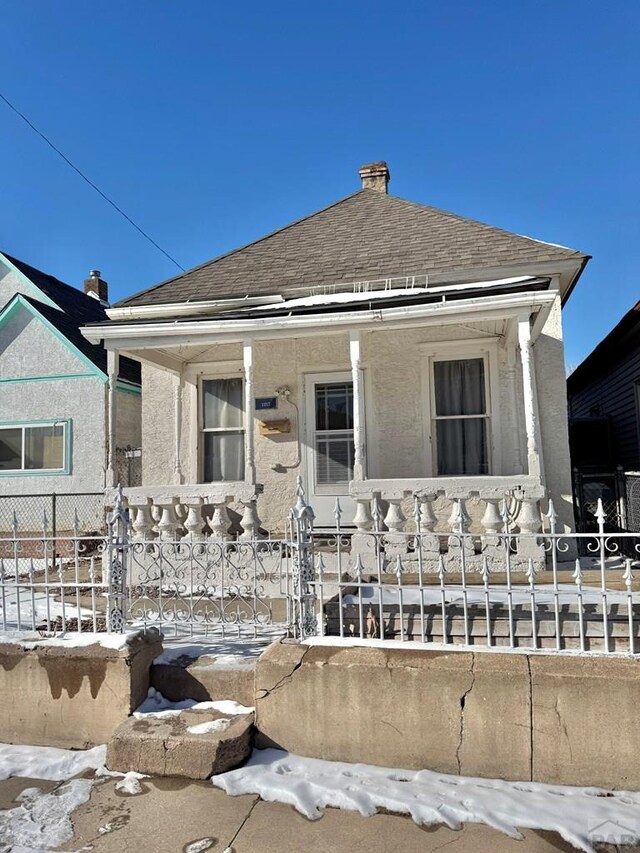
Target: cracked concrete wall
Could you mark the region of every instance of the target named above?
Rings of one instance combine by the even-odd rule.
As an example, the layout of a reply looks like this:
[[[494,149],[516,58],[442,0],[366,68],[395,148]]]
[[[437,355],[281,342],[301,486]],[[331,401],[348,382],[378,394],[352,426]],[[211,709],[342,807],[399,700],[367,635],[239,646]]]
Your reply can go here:
[[[41,646],[27,650],[13,643],[0,643],[0,742],[44,745],[81,750],[108,741],[114,731],[145,698],[148,690],[150,665],[163,649],[158,634],[152,629],[149,634],[132,639],[131,645],[122,650],[110,649],[99,645],[76,647],[47,646],[44,639]]]
[[[613,657],[590,657],[472,651],[354,647],[306,646],[291,640],[271,645],[258,660],[256,671],[256,725],[264,741],[299,754],[316,758],[493,778],[635,790],[640,784],[640,767],[636,759],[640,745],[640,659]]]

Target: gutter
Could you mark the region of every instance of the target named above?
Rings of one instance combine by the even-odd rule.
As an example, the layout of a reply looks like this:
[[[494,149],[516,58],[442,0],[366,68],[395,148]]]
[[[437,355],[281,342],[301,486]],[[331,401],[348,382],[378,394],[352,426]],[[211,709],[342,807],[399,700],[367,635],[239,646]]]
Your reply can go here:
[[[487,314],[491,315],[502,311],[508,314],[531,313],[551,304],[556,297],[556,291],[539,291],[507,296],[481,297],[465,300],[447,301],[398,307],[391,307],[368,310],[278,317],[267,317],[227,320],[210,320],[153,324],[113,325],[109,324],[81,327],[81,333],[93,343],[124,338],[134,338],[150,340],[164,336],[175,337],[212,338],[232,334],[240,339],[255,334],[282,331],[307,331],[311,333],[315,330],[369,326],[375,328],[383,324],[391,324],[431,317]]]

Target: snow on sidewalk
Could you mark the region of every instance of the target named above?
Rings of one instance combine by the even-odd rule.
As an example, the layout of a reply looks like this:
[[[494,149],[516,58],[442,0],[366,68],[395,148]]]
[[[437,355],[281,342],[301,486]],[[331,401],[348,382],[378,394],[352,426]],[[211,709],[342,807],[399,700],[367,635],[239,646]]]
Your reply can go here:
[[[522,838],[519,829],[547,830],[556,832],[566,841],[587,853],[593,853],[599,826],[620,827],[620,839],[640,841],[640,793],[606,791],[598,789],[455,776],[427,771],[410,771],[300,757],[280,750],[254,750],[246,766],[212,778],[213,785],[232,795],[249,794],[258,795],[264,800],[290,804],[309,819],[322,817],[321,808],[330,807],[356,811],[365,816],[371,816],[381,809],[410,816],[419,825],[445,824],[454,831],[466,823],[483,823],[516,839]]]
[[[104,766],[106,754],[106,745],[97,746],[91,749],[78,751],[42,746],[0,744],[0,781],[14,776],[56,781],[67,780],[87,770],[98,770]]]

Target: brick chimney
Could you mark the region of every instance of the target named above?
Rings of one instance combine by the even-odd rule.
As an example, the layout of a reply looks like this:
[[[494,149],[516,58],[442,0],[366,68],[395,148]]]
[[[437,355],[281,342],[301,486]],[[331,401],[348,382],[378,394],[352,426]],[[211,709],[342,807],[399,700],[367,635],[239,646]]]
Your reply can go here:
[[[390,178],[390,172],[386,162],[382,161],[376,163],[366,164],[359,169],[359,174],[362,180],[362,189],[370,189],[387,194],[388,192],[388,185]]]
[[[101,301],[101,302],[108,303],[108,283],[101,278],[101,274],[99,270],[90,270],[90,277],[84,281],[84,293],[93,296]]]

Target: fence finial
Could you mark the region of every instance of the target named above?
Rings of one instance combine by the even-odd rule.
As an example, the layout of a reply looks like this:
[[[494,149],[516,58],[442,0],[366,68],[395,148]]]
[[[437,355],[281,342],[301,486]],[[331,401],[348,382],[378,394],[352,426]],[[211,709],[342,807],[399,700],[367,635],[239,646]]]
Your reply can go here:
[[[441,583],[443,583],[445,578],[446,570],[444,558],[442,554],[440,554],[438,560],[438,578]]]
[[[486,555],[484,555],[482,561],[481,576],[482,580],[485,585],[489,582],[489,576],[491,572],[488,560]]]
[[[628,591],[630,592],[632,588],[632,584],[634,579],[632,572],[632,561],[628,557],[625,561],[625,570],[623,574],[623,579]]]
[[[597,500],[597,506],[595,516],[599,526],[599,531],[600,533],[604,532],[604,528],[606,520],[606,514],[604,510],[602,499],[600,496]]]
[[[315,515],[312,509],[305,499],[305,493],[301,476],[299,475],[296,482],[296,502],[292,512],[294,518],[300,520],[305,519],[310,522],[314,521]]]
[[[580,559],[576,557],[575,564],[575,568],[573,574],[573,578],[575,583],[580,590],[582,584],[582,580],[583,574]]]

